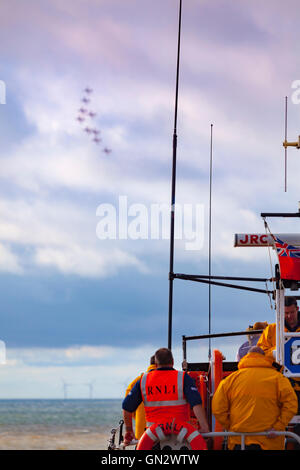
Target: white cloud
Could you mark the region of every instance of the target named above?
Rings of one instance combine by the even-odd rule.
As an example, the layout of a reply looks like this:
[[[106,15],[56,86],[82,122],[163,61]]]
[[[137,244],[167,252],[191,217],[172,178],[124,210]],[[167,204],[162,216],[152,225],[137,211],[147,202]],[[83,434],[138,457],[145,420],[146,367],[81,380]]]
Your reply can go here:
[[[134,256],[120,250],[114,249],[110,251],[102,250],[98,253],[96,249],[89,249],[74,245],[61,248],[37,248],[34,259],[37,265],[54,267],[66,274],[76,274],[85,277],[106,277],[116,272],[119,268],[132,266],[142,271],[145,270],[142,263]]]
[[[106,357],[111,355],[113,351],[113,347],[102,346],[102,347],[83,345],[85,346],[70,347],[66,349],[64,353],[67,358],[71,360],[90,359],[96,359],[98,360]]]
[[[97,219],[94,212],[92,213],[84,208],[65,202],[58,205],[55,201],[44,200],[37,200],[31,203],[21,200],[2,200],[0,206],[1,221],[0,226],[0,239],[6,244],[0,245],[0,270],[22,273],[22,265],[26,262],[41,267],[51,267],[67,274],[74,274],[85,277],[103,277],[113,275],[119,268],[132,267],[142,272],[147,272],[146,265],[132,252],[128,251],[128,247],[123,247],[109,240],[101,243],[96,236],[96,229]],[[9,243],[26,248],[24,255],[16,255],[6,246]]]
[[[0,372],[2,380],[2,385],[0,393],[0,398],[64,398],[63,382],[69,383],[68,398],[86,398],[90,395],[86,384],[93,383],[93,398],[122,398],[129,383],[148,367],[150,358],[159,347],[147,344],[139,348],[116,348],[105,346],[98,346],[84,345],[58,349],[44,348],[31,348],[7,349],[7,364],[0,366]],[[208,358],[207,345],[193,344],[188,346],[188,362],[206,362]],[[226,361],[233,361],[238,347],[243,341],[236,340],[229,342],[226,338],[222,345],[221,350],[226,357]],[[182,347],[173,347],[173,352],[176,369],[181,369],[182,357]]]
[[[0,243],[0,271],[15,274],[22,274],[23,270],[18,258],[11,250],[10,247]]]

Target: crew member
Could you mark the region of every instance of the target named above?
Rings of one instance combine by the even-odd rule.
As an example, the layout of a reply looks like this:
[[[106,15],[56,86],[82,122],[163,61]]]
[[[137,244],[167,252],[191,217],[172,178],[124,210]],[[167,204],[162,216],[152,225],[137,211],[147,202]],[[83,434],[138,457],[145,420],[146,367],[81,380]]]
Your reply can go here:
[[[124,400],[122,406],[126,433],[125,434],[124,444],[128,445],[134,437],[132,426],[132,414],[137,408],[141,402],[144,402],[147,426],[151,426],[155,422],[172,420],[176,419],[185,422],[189,420],[189,406],[191,406],[196,417],[199,423],[200,432],[209,432],[209,429],[204,411],[202,405],[201,397],[194,381],[188,374],[182,371],[178,371],[173,368],[174,362],[172,352],[166,348],[162,348],[156,351],[155,356],[156,369],[144,374]]]
[[[300,326],[299,309],[296,298],[291,296],[285,296],[285,331],[290,332],[300,332]],[[276,323],[271,323],[265,328],[258,341],[257,346],[261,347],[265,351],[266,355],[272,355],[273,358],[275,358],[276,343]]]
[[[234,372],[221,381],[214,395],[212,403],[212,411],[218,421],[228,432],[268,432],[268,436],[262,435],[253,435],[245,437],[246,450],[284,450],[284,436],[276,436],[272,431],[284,431],[291,419],[297,412],[297,397],[288,379],[275,369],[272,365],[273,361],[272,357],[267,357],[262,349],[256,346],[250,349],[249,353],[241,359],[238,365],[238,370]],[[241,436],[229,436],[228,445],[230,450],[240,449]]]
[[[144,405],[145,404],[141,403],[133,414],[133,418],[135,419],[135,436],[138,441],[144,432],[146,427],[146,421]],[[126,390],[125,396],[127,396],[131,391],[138,380],[140,380],[143,374],[141,374],[133,380],[129,385]],[[156,368],[155,362],[155,358],[153,355],[150,359],[150,364],[148,368],[147,369],[147,373]]]
[[[249,333],[247,336],[247,341],[242,344],[239,348],[238,350],[236,359],[238,361],[248,353],[250,348],[257,345],[257,343],[260,337],[260,333],[256,333],[256,334],[251,333],[252,330],[262,330],[266,328],[268,324],[266,323],[268,322],[256,322],[252,327],[250,324],[246,331],[249,331]]]
[[[285,308],[284,306],[285,313],[285,331],[290,332],[300,332],[300,321],[299,308],[297,304],[297,299],[292,296],[285,296]],[[260,347],[265,351],[266,355],[271,356],[274,360],[276,349],[276,322],[268,325],[266,329],[263,332],[257,344]],[[299,378],[290,378],[291,383],[297,395],[298,401],[298,409],[297,414],[300,415],[300,382]],[[293,430],[297,434],[300,436],[300,424],[295,424]],[[297,443],[297,449],[299,446]]]

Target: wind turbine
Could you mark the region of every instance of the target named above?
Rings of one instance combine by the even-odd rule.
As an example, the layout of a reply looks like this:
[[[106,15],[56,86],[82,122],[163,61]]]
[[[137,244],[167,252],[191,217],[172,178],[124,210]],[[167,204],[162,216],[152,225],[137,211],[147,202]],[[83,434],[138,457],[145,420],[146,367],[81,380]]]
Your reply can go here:
[[[64,379],[62,379],[63,385],[64,399],[67,399],[68,386],[69,387],[73,384],[67,383],[66,383]]]
[[[95,381],[94,379],[92,382],[87,383],[83,384],[89,387],[89,398],[92,399],[93,397],[93,389]]]

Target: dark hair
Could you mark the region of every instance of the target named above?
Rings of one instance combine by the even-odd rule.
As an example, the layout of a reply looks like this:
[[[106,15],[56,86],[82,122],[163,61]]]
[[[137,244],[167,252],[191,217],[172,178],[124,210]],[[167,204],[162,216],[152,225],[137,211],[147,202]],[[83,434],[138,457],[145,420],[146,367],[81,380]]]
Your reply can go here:
[[[293,305],[297,306],[297,299],[295,297],[291,296],[285,296],[285,307],[289,307]]]
[[[155,354],[155,362],[160,365],[164,365],[173,364],[174,361],[172,353],[168,348],[161,348],[157,350]]]
[[[155,355],[153,355],[152,357],[151,355],[150,361],[150,365],[154,365],[155,363]]]

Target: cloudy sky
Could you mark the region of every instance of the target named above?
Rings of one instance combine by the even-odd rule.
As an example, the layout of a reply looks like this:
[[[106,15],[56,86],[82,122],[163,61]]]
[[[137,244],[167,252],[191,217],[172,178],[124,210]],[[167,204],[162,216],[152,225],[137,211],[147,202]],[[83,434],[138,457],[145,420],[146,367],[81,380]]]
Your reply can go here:
[[[69,397],[88,397],[87,383],[94,381],[94,397],[121,397],[127,383],[146,367],[150,356],[158,347],[167,346],[169,246],[169,216],[178,14],[178,1],[171,0],[147,2],[143,0],[3,0],[0,9],[0,94],[0,243],[1,339],[6,344],[6,364],[0,366],[1,385],[0,398],[63,397],[63,381],[71,384]],[[213,123],[212,272],[219,275],[271,277],[268,249],[233,248],[234,233],[264,233],[261,211],[296,211],[298,207],[298,179],[300,164],[296,149],[290,149],[288,156],[288,192],[284,192],[284,159],[282,143],[284,135],[284,97],[288,96],[288,140],[298,140],[300,108],[295,81],[300,80],[298,6],[297,0],[278,1],[191,0],[183,2],[181,63],[179,93],[177,191],[178,213],[174,271],[188,274],[208,274],[208,224],[210,127]],[[267,296],[218,287],[212,287],[212,332],[240,331],[256,321],[274,321],[274,314]],[[180,368],[182,335],[206,334],[208,330],[208,286],[176,280],[174,284],[173,344],[176,364]],[[270,220],[273,232],[298,232],[297,221]],[[207,360],[207,343],[188,346],[188,359]],[[228,360],[233,360],[241,339],[212,344],[224,351]],[[165,208],[164,217],[157,218],[157,208]],[[99,134],[86,132],[85,128],[99,130]],[[101,143],[92,139],[98,135]]]

